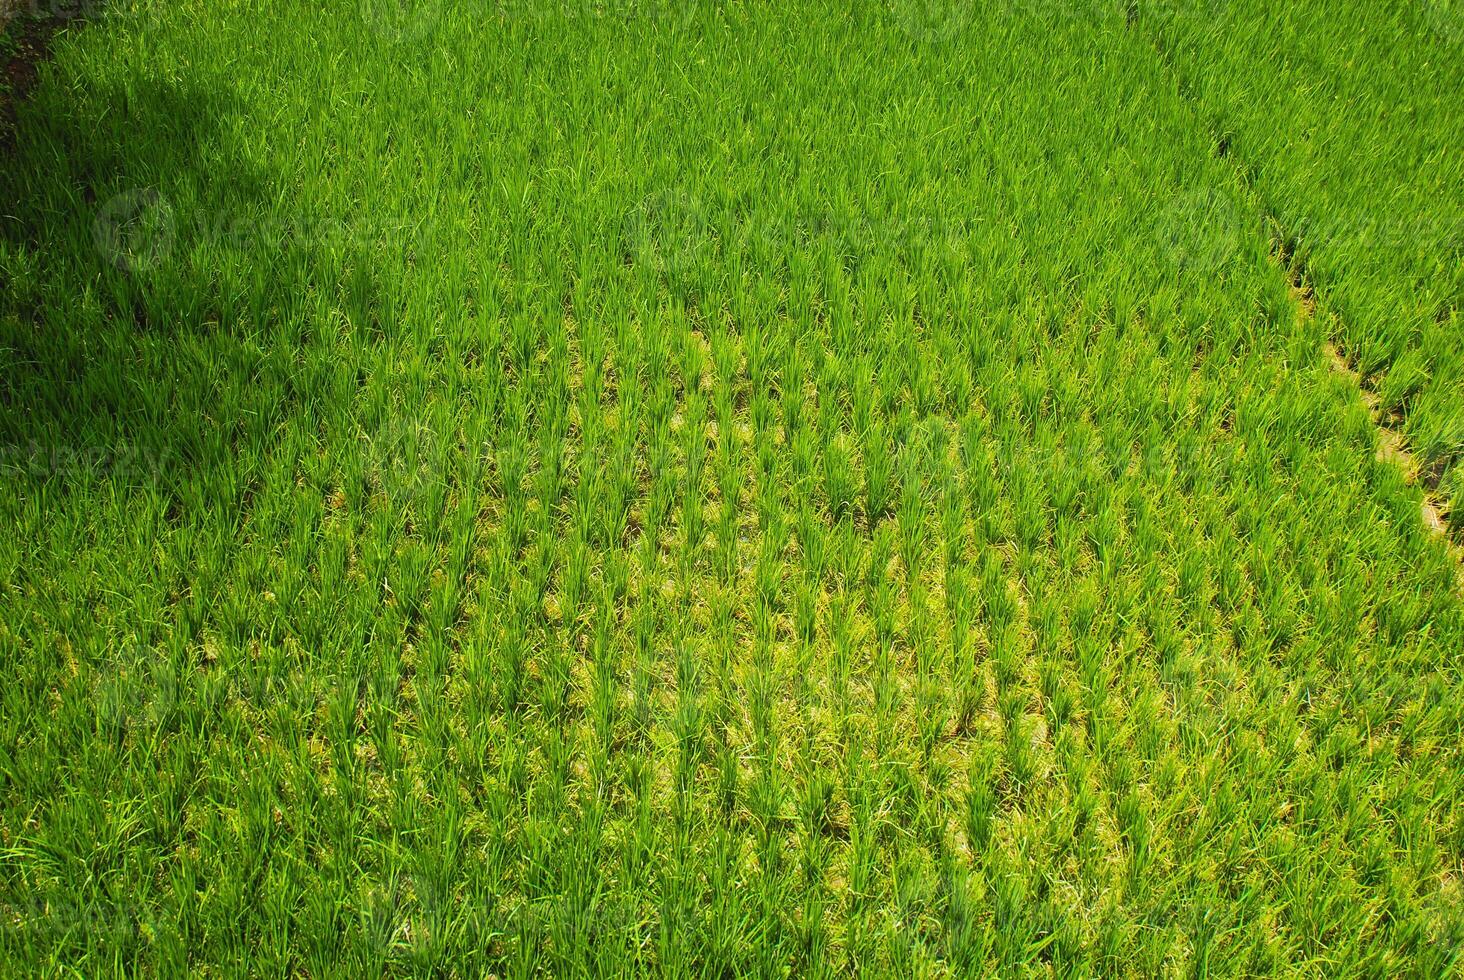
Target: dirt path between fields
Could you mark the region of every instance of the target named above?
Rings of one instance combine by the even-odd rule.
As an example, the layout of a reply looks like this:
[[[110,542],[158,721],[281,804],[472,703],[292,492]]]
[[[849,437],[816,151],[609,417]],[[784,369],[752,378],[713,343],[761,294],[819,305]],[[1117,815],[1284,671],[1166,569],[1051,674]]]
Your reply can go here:
[[[1423,467],[1411,450],[1404,435],[1392,425],[1387,415],[1382,411],[1380,398],[1366,383],[1362,375],[1356,370],[1333,340],[1325,339],[1322,348],[1333,372],[1347,377],[1357,389],[1378,434],[1377,459],[1397,466],[1410,486],[1420,486]],[[1288,277],[1290,294],[1299,320],[1310,321],[1315,317],[1317,305],[1313,290],[1303,271],[1279,249],[1274,255],[1278,265]],[[1425,481],[1421,488],[1420,516],[1426,528],[1449,542],[1456,556],[1464,561],[1464,548],[1458,547],[1452,539],[1446,511],[1440,502],[1432,498]]]
[[[1404,436],[1388,424],[1380,409],[1380,399],[1363,382],[1361,375],[1355,370],[1333,341],[1329,340],[1324,343],[1324,351],[1334,371],[1351,379],[1358,387],[1360,396],[1368,409],[1379,435],[1377,459],[1397,465],[1403,472],[1406,481],[1411,485],[1418,485],[1422,467],[1410,449]],[[1425,525],[1435,533],[1448,537],[1449,525],[1445,511],[1440,503],[1431,498],[1426,488],[1421,501],[1421,512]]]
[[[1399,466],[1407,483],[1423,490],[1419,516],[1427,529],[1442,538],[1460,564],[1459,585],[1464,589],[1464,526],[1457,530],[1451,528],[1446,505],[1432,496],[1433,487],[1426,477],[1425,470],[1401,431],[1381,408],[1380,400],[1367,381],[1353,366],[1332,338],[1333,332],[1328,330],[1323,338],[1323,351],[1333,370],[1348,377],[1356,386],[1378,434],[1377,458]],[[1287,278],[1296,314],[1303,322],[1314,319],[1317,307],[1315,294],[1304,267],[1291,253],[1277,220],[1254,196],[1256,192],[1251,180],[1238,161],[1229,157],[1229,163],[1266,223],[1276,234],[1272,254],[1279,269]],[[1147,39],[1167,71],[1185,92],[1183,80],[1168,51],[1152,33],[1146,32]],[[1228,157],[1229,140],[1210,126],[1219,156]],[[1197,124],[1204,125],[1193,94],[1185,94]]]

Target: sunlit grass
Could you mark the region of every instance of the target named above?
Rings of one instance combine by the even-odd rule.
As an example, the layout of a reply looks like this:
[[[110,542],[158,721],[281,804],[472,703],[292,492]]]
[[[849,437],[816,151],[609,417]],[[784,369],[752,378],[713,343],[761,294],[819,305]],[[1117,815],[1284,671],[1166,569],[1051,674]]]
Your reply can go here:
[[[0,175],[0,651],[11,674],[0,719],[0,944],[22,972],[374,975],[678,974],[1447,975],[1464,940],[1460,656],[1464,627],[1458,557],[1419,520],[1419,491],[1386,459],[1354,379],[1331,369],[1329,295],[1365,302],[1369,272],[1306,254],[1323,312],[1300,311],[1273,195],[1308,172],[1254,178],[1240,142],[1217,154],[1211,119],[1230,104],[1194,85],[1164,39],[1203,4],[1172,5],[1161,24],[1116,4],[876,5],[311,5],[260,0],[207,8],[128,2],[61,38]]]

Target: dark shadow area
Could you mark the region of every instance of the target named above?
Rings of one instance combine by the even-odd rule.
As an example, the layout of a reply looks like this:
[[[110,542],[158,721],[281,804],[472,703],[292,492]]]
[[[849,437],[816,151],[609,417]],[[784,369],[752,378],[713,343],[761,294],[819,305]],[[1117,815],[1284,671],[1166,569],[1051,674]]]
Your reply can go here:
[[[308,223],[287,227],[277,215],[277,197],[263,169],[230,143],[228,121],[244,113],[224,79],[179,80],[138,75],[106,86],[39,84],[13,110],[8,144],[0,150],[0,481],[28,483],[108,480],[163,487],[181,507],[229,508],[249,499],[249,477],[238,464],[266,456],[282,415],[330,386],[317,372],[324,359],[298,356],[311,328],[299,299],[323,277],[315,260],[320,243]]]
[[[9,0],[0,0],[0,149],[8,149],[14,124],[15,106],[26,98],[39,76],[39,67],[49,56],[51,38],[68,21],[36,15],[26,8],[13,9]]]
[[[16,106],[24,102],[40,77],[40,66],[50,59],[52,39],[62,30],[83,28],[89,20],[105,15],[107,0],[0,0],[0,151],[8,149],[14,125]]]

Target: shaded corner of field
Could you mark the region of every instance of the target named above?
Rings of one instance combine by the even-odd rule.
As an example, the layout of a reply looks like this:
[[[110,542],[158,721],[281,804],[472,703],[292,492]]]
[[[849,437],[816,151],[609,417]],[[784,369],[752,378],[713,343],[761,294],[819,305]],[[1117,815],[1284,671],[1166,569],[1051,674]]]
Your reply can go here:
[[[57,33],[70,27],[79,27],[101,10],[102,0],[0,0],[0,148],[4,147],[13,127],[15,106],[27,96],[38,80],[41,65],[50,58],[52,40]]]
[[[233,241],[219,214],[258,221],[278,191],[268,173],[237,144],[233,123],[244,111],[226,81],[140,67],[119,78],[43,77],[12,102],[0,154],[0,351],[0,470],[29,473],[37,479],[107,476],[126,463],[128,475],[171,488],[190,483],[197,492],[259,440],[265,427],[245,420],[275,417],[289,405],[279,393],[305,389],[286,351],[275,351],[270,334],[298,286],[271,271],[309,264],[308,242],[281,242],[265,259],[250,254],[247,240]],[[260,284],[245,309],[238,304],[240,282]]]

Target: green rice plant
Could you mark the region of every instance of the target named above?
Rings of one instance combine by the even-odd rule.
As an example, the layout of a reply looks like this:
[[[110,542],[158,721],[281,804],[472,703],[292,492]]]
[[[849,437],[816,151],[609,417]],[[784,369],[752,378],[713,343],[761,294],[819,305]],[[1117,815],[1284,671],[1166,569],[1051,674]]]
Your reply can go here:
[[[836,437],[833,444],[823,451],[823,485],[826,507],[831,519],[838,521],[851,513],[855,496],[855,469],[842,439]]]
[[[863,464],[864,486],[864,518],[871,529],[888,514],[892,499],[894,462],[887,434],[878,422],[863,430],[861,459]]]

